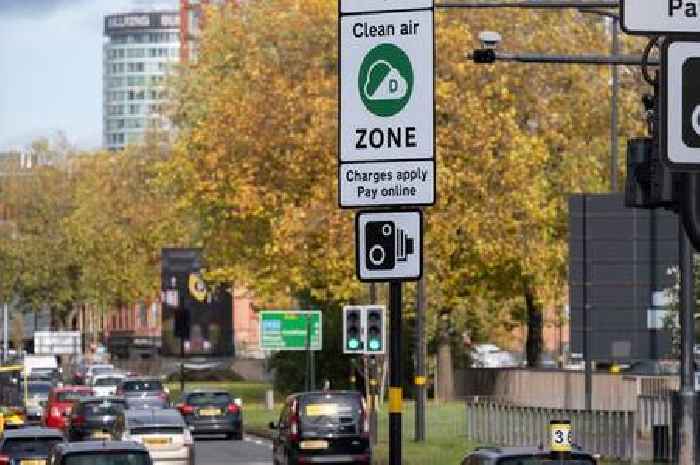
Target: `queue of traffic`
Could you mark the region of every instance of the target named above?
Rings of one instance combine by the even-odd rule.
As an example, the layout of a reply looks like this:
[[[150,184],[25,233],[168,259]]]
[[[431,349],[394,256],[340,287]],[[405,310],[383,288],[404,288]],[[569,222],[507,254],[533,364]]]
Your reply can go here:
[[[71,370],[71,384],[63,384],[63,375],[57,368],[31,367],[19,363],[0,368],[0,465],[84,465],[98,463],[102,465],[194,465],[194,436],[198,434],[221,435],[228,439],[239,440],[243,437],[242,404],[225,391],[194,390],[183,393],[180,403],[174,403],[161,378],[120,372],[108,363],[83,363]]]

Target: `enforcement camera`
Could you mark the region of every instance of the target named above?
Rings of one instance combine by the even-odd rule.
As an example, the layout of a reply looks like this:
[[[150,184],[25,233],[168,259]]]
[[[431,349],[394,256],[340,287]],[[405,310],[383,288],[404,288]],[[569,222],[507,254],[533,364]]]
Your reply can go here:
[[[502,37],[500,33],[493,31],[483,31],[479,33],[478,37],[481,44],[482,48],[487,49],[496,49],[502,41]]]

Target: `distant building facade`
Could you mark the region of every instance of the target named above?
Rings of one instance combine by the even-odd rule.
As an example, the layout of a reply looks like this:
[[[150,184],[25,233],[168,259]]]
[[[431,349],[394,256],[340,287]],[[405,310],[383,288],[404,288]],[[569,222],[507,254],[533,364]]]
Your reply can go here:
[[[180,14],[176,11],[159,11],[107,15],[104,20],[104,34],[106,38],[104,45],[103,96],[103,142],[105,149],[118,150],[129,144],[141,142],[149,129],[170,130],[170,124],[163,114],[167,99],[165,79],[173,65],[179,62],[180,54]]]
[[[196,61],[199,50],[198,46],[203,24],[203,7],[214,4],[219,5],[227,3],[227,0],[180,0],[180,30],[181,44],[180,49],[181,53],[180,58],[183,63]]]

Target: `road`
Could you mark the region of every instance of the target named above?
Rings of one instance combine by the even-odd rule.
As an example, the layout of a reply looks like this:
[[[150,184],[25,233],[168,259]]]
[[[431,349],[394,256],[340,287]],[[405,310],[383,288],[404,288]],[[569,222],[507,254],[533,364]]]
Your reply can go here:
[[[224,440],[215,436],[211,437],[197,437],[195,444],[195,453],[196,465],[271,465],[271,442],[246,435],[243,441]]]

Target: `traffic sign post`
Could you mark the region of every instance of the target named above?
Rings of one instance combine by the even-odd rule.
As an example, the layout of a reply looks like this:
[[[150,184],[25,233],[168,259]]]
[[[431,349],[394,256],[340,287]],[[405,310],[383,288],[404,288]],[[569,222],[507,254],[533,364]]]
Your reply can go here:
[[[662,60],[660,84],[660,105],[661,114],[659,127],[660,151],[670,170],[686,172],[700,172],[700,42],[672,39],[668,38],[662,46]]]
[[[621,26],[624,32],[635,35],[650,35],[696,33],[700,30],[700,3],[696,0],[621,0]]]
[[[434,53],[434,24],[432,0],[390,0],[382,2],[380,6],[374,1],[341,0],[340,5],[340,37],[339,172],[339,203],[342,208],[433,205],[435,201]]]
[[[434,20],[433,0],[339,0],[339,96],[338,199],[340,208],[431,206],[436,200]],[[402,282],[420,279],[422,274],[422,216],[420,211],[404,211],[360,212],[356,218],[356,260],[358,277],[363,281],[389,281],[390,338],[389,437],[389,465],[400,465],[402,460],[401,443],[402,381],[401,370]],[[373,333],[378,333],[385,320],[373,314]],[[375,337],[371,342],[374,347],[382,343]]]

